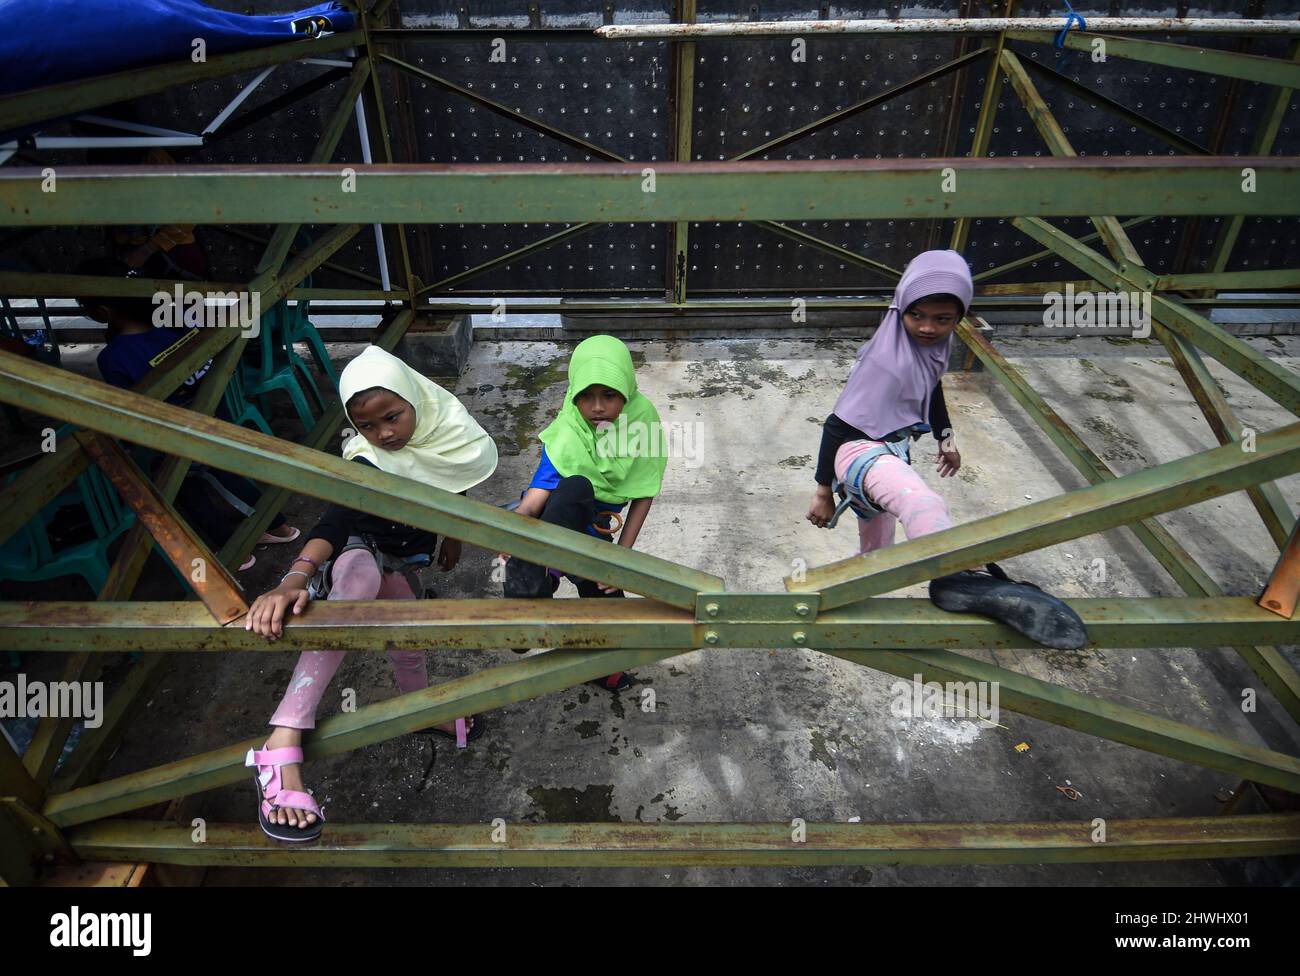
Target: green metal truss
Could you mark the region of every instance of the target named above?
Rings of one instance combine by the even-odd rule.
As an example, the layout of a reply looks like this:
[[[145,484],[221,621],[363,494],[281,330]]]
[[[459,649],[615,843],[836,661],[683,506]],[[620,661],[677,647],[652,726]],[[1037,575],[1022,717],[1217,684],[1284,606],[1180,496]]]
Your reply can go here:
[[[1170,158],[1080,159],[1038,91],[1008,40],[1049,41],[1051,34],[1012,30],[873,99],[802,125],[733,161],[692,164],[689,124],[676,133],[673,162],[655,165],[656,192],[642,192],[642,166],[467,91],[481,106],[590,152],[604,163],[506,166],[395,165],[379,68],[456,88],[388,51],[389,45],[447,34],[387,27],[381,0],[350,35],[221,57],[202,65],[166,65],[21,94],[0,102],[0,130],[223,74],[354,47],[359,54],[308,165],[200,168],[119,170],[59,169],[57,193],[43,193],[40,170],[0,169],[0,226],[33,227],[180,221],[276,225],[250,283],[189,283],[189,287],[256,291],[264,304],[292,297],[383,298],[394,303],[375,341],[387,350],[454,285],[607,221],[665,221],[681,254],[689,220],[746,220],[854,263],[892,283],[900,272],[780,223],[800,219],[899,217],[954,220],[952,247],[964,247],[972,217],[1004,217],[1043,249],[977,277],[988,300],[1035,304],[1046,283],[986,283],[1042,257],[1060,256],[1078,271],[1079,285],[1151,293],[1155,327],[1221,446],[1122,477],[1113,473],[990,343],[978,319],[968,318],[958,332],[971,351],[1089,482],[1088,487],[786,580],[787,593],[729,593],[722,579],[645,553],[611,547],[471,499],[345,463],[327,452],[344,418],[336,402],[298,445],[220,422],[211,416],[245,343],[236,330],[212,330],[128,392],[0,353],[0,398],[81,428],[0,492],[0,538],[7,538],[92,463],[114,473],[142,513],[96,602],[0,603],[0,648],[67,654],[66,679],[93,679],[105,652],[144,650],[96,728],[54,776],[69,724],[46,719],[22,758],[0,742],[0,879],[30,882],[35,864],[74,858],[255,866],[581,866],[1035,863],[1229,857],[1300,852],[1300,818],[1294,814],[1110,821],[1108,841],[1096,844],[1091,823],[808,824],[801,843],[786,824],[516,824],[500,844],[487,825],[350,824],[345,838],[293,850],[268,842],[253,825],[211,825],[201,846],[174,824],[108,818],[239,781],[250,741],[102,781],[100,774],[174,650],[262,652],[270,646],[229,620],[229,601],[140,602],[130,599],[157,534],[176,566],[201,548],[169,505],[190,462],[243,472],[272,487],[216,560],[227,566],[240,562],[292,492],[304,493],[624,588],[648,598],[634,601],[457,600],[315,604],[276,647],[472,651],[505,646],[550,646],[557,649],[328,719],[304,743],[308,759],[344,753],[450,719],[559,691],[609,673],[713,647],[810,648],[896,676],[1000,683],[1004,706],[1046,721],[1288,791],[1300,793],[1300,759],[1011,672],[957,652],[1027,646],[1021,635],[985,618],[943,613],[926,601],[878,598],[910,582],[1126,525],[1188,595],[1175,599],[1072,600],[1097,648],[1233,647],[1292,718],[1300,720],[1300,679],[1275,646],[1297,643],[1295,517],[1272,482],[1300,471],[1300,422],[1262,433],[1248,451],[1232,411],[1201,356],[1212,357],[1293,413],[1300,414],[1300,378],[1193,310],[1221,301],[1218,291],[1300,288],[1300,270],[1225,272],[1244,216],[1300,214],[1300,164],[1269,153],[1295,85],[1297,44],[1284,59],[1107,36],[1109,54],[1278,85],[1252,157],[1220,157],[1104,99],[1102,105],[1191,155]],[[979,62],[989,68],[970,158],[769,163],[745,159]],[[1280,552],[1268,602],[1224,592],[1154,516],[1245,489]],[[576,226],[431,285],[419,281],[408,235],[430,221],[579,222]],[[1208,273],[1154,275],[1126,233],[1156,215],[1229,215]],[[362,289],[302,289],[302,281],[370,223],[384,224],[403,275],[389,292],[355,270]],[[1007,77],[1056,159],[987,159],[1000,71]],[[4,275],[0,293],[56,295],[106,288],[144,295],[174,282],[87,282],[68,275]],[[343,192],[334,155],[358,96],[369,112],[375,166],[355,166],[356,192]],[[587,303],[592,308],[724,309],[786,304],[755,289],[727,300],[688,299],[686,278],[668,269],[667,302]],[[151,490],[102,438],[146,443],[170,457]],[[694,41],[682,38],[670,83],[676,111],[689,113]],[[217,357],[189,412],[162,402],[196,367]],[[1097,233],[1076,240],[1043,218],[1091,216]],[[301,224],[337,225],[300,254],[291,245]],[[822,307],[881,307],[881,299],[830,299]],[[1242,169],[1253,168],[1258,192],[1242,193]],[[694,21],[693,0],[680,0],[676,20]],[[1070,32],[1067,44],[1089,50],[1091,37]],[[945,170],[957,178],[959,194],[942,190]],[[560,31],[554,41],[587,39],[586,32]]]

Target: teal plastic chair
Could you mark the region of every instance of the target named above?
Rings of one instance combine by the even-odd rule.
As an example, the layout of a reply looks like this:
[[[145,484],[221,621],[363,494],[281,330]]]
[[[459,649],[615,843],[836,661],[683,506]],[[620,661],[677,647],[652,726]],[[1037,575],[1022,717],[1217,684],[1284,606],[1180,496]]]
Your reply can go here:
[[[294,306],[287,310],[284,323],[285,341],[291,349],[295,343],[301,342],[306,344],[318,368],[327,379],[333,391],[337,396],[339,377],[331,362],[327,351],[318,331],[309,318],[309,302],[300,299]]]
[[[295,345],[300,342],[306,345],[317,367],[328,382],[333,396],[337,396],[339,378],[318,331],[309,318],[309,302],[299,300],[292,305],[284,299],[262,314],[259,338],[260,363],[241,362],[241,380],[247,395],[258,398],[262,414],[270,416],[267,394],[279,389],[288,395],[305,430],[310,430],[316,421],[306,401],[308,391],[322,415],[328,406],[306,361],[296,352]],[[310,247],[313,238],[301,228],[293,242],[299,250]],[[301,282],[304,287],[311,287],[312,279],[310,275]]]
[[[241,361],[242,382],[247,395],[257,398],[263,414],[270,414],[268,395],[277,390],[287,394],[305,430],[309,431],[314,426],[315,416],[307,402],[305,389],[310,389],[321,413],[326,409],[307,365],[289,343],[285,343],[285,322],[289,304],[282,300],[262,315],[259,338],[260,362]]]
[[[106,584],[110,568],[108,552],[112,545],[134,523],[135,515],[122,501],[101,471],[92,466],[76,479],[74,489],[63,493],[43,508],[37,516],[0,546],[0,580],[11,579],[34,582],[70,575],[81,576],[97,595]],[[48,527],[60,510],[76,504],[85,511],[93,533],[93,539],[54,550],[49,539]]]
[[[249,400],[245,391],[242,370],[236,369],[231,374],[230,380],[223,394],[223,402],[230,421],[239,426],[245,426],[250,423],[268,436],[273,436],[270,427],[261,411]]]
[[[23,333],[18,321],[20,317],[32,317],[35,312],[43,321],[46,341],[50,344],[50,350],[35,349],[34,356],[37,360],[52,365],[60,365],[61,360],[57,337],[44,299],[36,298],[36,308],[12,306],[8,298],[0,295],[0,335],[23,342],[32,337]],[[5,418],[12,430],[20,432],[23,428],[21,414],[12,404],[2,404]],[[13,271],[31,271],[31,267],[23,262],[11,259],[1,259],[0,270]]]
[[[337,396],[339,377],[331,362],[324,344],[318,331],[309,318],[309,303],[305,300],[299,300],[291,308],[285,301],[280,324],[283,330],[282,341],[291,352],[295,343],[305,343],[322,375],[328,379],[331,388]],[[295,237],[295,245],[300,251],[311,247],[312,238],[306,229],[300,229]],[[300,285],[305,288],[312,287],[313,278],[309,274]],[[316,389],[313,380],[311,388]],[[324,404],[317,395],[318,402]]]

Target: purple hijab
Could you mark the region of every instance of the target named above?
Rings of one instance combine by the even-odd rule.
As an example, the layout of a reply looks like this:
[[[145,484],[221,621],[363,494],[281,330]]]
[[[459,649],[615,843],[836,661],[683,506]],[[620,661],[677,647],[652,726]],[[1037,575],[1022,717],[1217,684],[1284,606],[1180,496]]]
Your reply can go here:
[[[931,394],[947,366],[953,337],[931,346],[921,346],[911,339],[902,322],[902,313],[918,301],[935,294],[950,294],[961,300],[964,310],[969,309],[974,287],[966,260],[953,250],[931,250],[917,255],[906,268],[875,334],[861,349],[833,411],[842,420],[875,439],[920,422],[928,422]]]

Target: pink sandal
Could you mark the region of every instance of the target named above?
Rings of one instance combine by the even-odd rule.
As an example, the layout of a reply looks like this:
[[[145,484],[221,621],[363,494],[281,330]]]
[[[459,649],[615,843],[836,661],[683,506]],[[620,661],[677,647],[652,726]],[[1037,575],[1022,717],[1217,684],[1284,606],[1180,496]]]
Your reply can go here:
[[[255,768],[255,782],[260,797],[259,822],[264,832],[273,839],[289,842],[303,842],[317,839],[322,834],[324,818],[323,810],[309,792],[282,789],[280,766],[303,762],[303,750],[299,747],[286,747],[271,750],[248,750],[245,766]],[[316,814],[316,822],[304,827],[275,823],[270,815],[283,808],[293,808]]]
[[[259,545],[274,544],[283,544],[292,542],[298,539],[301,535],[301,530],[296,527],[292,527],[292,534],[282,537],[274,535],[269,532],[264,532],[259,540]]]

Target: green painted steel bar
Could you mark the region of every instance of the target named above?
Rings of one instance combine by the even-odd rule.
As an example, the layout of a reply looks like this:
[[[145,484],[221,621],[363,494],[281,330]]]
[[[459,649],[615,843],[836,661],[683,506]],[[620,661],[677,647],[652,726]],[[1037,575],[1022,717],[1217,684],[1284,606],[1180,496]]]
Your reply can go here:
[[[493,307],[481,299],[506,298],[506,315],[531,313],[646,312],[684,314],[699,310],[703,312],[771,310],[788,312],[793,295],[784,298],[698,299],[682,304],[652,300],[623,299],[602,301],[598,300],[566,299],[561,303],[510,298],[501,294],[479,296],[477,303],[465,298],[431,299],[417,303],[416,311],[489,313]],[[1300,295],[1292,297],[1270,298],[1248,298],[1186,299],[1184,305],[1201,308],[1282,309],[1300,307]],[[976,290],[980,310],[999,309],[1042,310],[1041,292],[1021,297],[988,292],[986,285],[982,293]],[[889,298],[828,298],[807,297],[805,301],[808,309],[881,310],[888,306]],[[618,329],[673,328],[633,320],[617,322]],[[382,310],[378,307],[348,306],[349,314],[377,313]],[[582,328],[582,322],[576,320],[564,323],[565,330]],[[806,323],[809,328],[825,328],[826,324]],[[801,323],[790,323],[782,328],[797,328]],[[743,327],[743,318],[738,318],[735,327]],[[609,319],[605,319],[602,327],[609,327]]]
[[[1245,291],[1300,288],[1300,269],[1267,269],[1269,270],[1228,272],[1223,271],[1160,276],[1156,281],[1155,288],[1162,291],[1175,291],[1205,289]]]
[[[247,341],[234,330],[214,330],[200,339],[200,346],[216,349],[218,343],[227,343],[217,354],[191,407],[197,413],[211,415],[219,402]],[[278,301],[286,289],[301,280],[359,229],[340,228],[331,232],[299,255],[278,282],[265,274],[250,286],[267,303]],[[137,526],[130,531],[125,544],[113,566],[104,593],[106,599],[120,599],[130,595],[152,548],[152,540]],[[228,566],[238,565],[252,548],[255,540],[282,506],[288,493],[264,492],[254,516],[243,521],[240,529],[218,558]],[[189,351],[182,360],[151,372],[136,387],[143,391],[158,388],[158,396],[168,395],[180,382],[203,363],[203,348]],[[159,488],[168,499],[173,499],[189,466],[188,459],[168,458],[158,478]],[[84,455],[79,444],[71,442],[60,455],[85,465]],[[46,731],[57,736],[57,730],[39,728],[29,754],[38,755]],[[27,497],[25,493],[18,497],[18,512]],[[56,753],[61,746],[54,746],[52,738],[46,745]],[[252,523],[256,523],[257,535],[248,535]],[[83,659],[80,667],[90,666]]]
[[[352,69],[345,89],[338,104],[325,124],[318,142],[307,162],[316,165],[328,164],[332,159],[344,132],[354,113],[356,101],[371,74],[370,62],[365,59],[359,59]],[[285,223],[276,227],[254,271],[255,275],[278,274],[301,227],[301,223]]]
[[[49,783],[67,740],[78,720],[75,715],[42,716],[23,755],[23,764],[34,780],[44,788]],[[99,680],[103,665],[102,655],[85,653],[84,648],[69,648],[76,652],[64,662],[59,681],[78,685]]]
[[[1153,318],[1217,360],[1224,366],[1293,413],[1300,416],[1300,375],[1253,349],[1245,342],[1211,321],[1174,300],[1159,294],[1152,294],[1151,309]]]
[[[991,59],[986,71],[984,87],[970,153],[971,158],[980,159],[986,157],[991,138],[998,100],[996,96],[999,78],[998,68],[1001,53],[1006,47],[1006,32],[998,32],[990,50]],[[965,252],[971,223],[969,217],[959,216],[954,225],[950,245],[950,249]],[[1003,12],[1008,17],[1016,14],[1020,5],[1019,0],[1005,0]]]
[[[64,438],[54,451],[47,454],[19,473],[11,483],[0,490],[0,542],[6,541],[35,518],[43,508],[88,468],[90,460],[72,438]]]
[[[0,736],[0,797],[13,797],[35,806],[39,806],[43,798],[43,790],[28,771],[6,736]]]
[[[260,295],[261,307],[267,308],[284,298],[309,275],[360,232],[362,225],[353,223],[333,227],[299,253],[293,261],[274,276],[269,272],[264,272],[249,283],[248,290]]]
[[[785,579],[790,592],[821,592],[821,606],[827,609],[1000,559],[1078,538],[1239,490],[1245,487],[1300,471],[1300,422],[1258,436],[1256,452],[1244,452],[1237,444],[1220,447],[1123,476],[1117,479],[1016,508],[884,549],[809,570],[804,580]]]
[[[59,793],[93,782],[100,774],[127,733],[131,723],[165,676],[170,662],[169,653],[149,655],[136,662],[106,705],[100,726],[85,731],[73,752],[65,761],[50,783],[51,792]]]
[[[111,700],[103,726],[86,734],[64,767],[63,782],[65,789],[95,776],[125,731],[126,724],[146,693],[161,680],[164,664],[162,656],[149,662],[139,662]],[[269,271],[260,275],[248,288],[262,296],[272,296],[294,286],[360,229],[344,227],[333,230],[300,254],[277,281]],[[138,523],[131,531],[112,568],[102,599],[113,600],[129,596],[141,573],[154,542]],[[241,522],[241,529],[216,558],[218,562],[230,568],[241,563],[288,496],[263,491],[253,516]],[[210,417],[221,399],[248,340],[240,334],[215,359],[190,407],[194,412]],[[28,754],[44,756],[41,770],[44,783],[54,771],[53,764],[71,728],[64,722],[54,726],[50,720],[41,723]],[[181,457],[167,457],[158,476],[158,490],[168,502],[174,498],[191,462]],[[91,666],[84,651],[69,664],[69,668],[100,667],[98,655]],[[255,524],[257,535],[249,533],[250,522]],[[43,753],[34,752],[43,745]]]
[[[853,116],[968,66],[974,61],[990,53],[994,49],[985,46],[954,58],[943,64],[901,83],[894,85],[875,95],[808,123],[730,158],[734,160],[750,159],[772,152],[828,125],[843,121]]]
[[[27,886],[34,883],[39,849],[27,827],[16,815],[15,807],[19,801],[0,796],[0,886],[9,887]],[[7,747],[7,743],[0,743],[0,747]]]
[[[444,90],[466,98],[490,112],[522,126],[547,135],[566,145],[600,159],[617,162],[627,162],[626,158],[620,155],[556,127],[539,121],[531,116],[514,110],[469,88],[457,84],[398,58],[380,53],[379,59]]]
[[[1070,31],[1064,39],[1064,46],[1074,50],[1092,52],[1094,39],[1104,41],[1106,58],[1115,57],[1180,69],[1211,73],[1219,76],[1294,88],[1300,87],[1300,64],[1281,59],[1196,46],[1076,31]],[[1009,30],[1006,35],[1013,39],[1042,44],[1054,44],[1057,34],[1046,31]]]
[[[988,284],[976,289],[976,296],[981,299],[980,305],[987,305],[985,298],[1009,295],[1016,295],[1022,297],[1046,295],[1054,292],[1062,293],[1072,286],[1076,293],[1088,290],[1096,291],[1105,289],[1100,283],[1088,278],[1065,281],[1017,282]]]
[[[384,103],[384,94],[379,76],[376,49],[370,37],[370,18],[363,16],[362,21],[364,36],[364,56],[370,66],[370,85],[364,92],[362,98],[362,112],[375,120],[374,128],[367,127],[372,157],[386,164],[392,164],[394,159],[390,134]],[[414,303],[418,285],[413,270],[405,224],[398,220],[392,230],[397,242],[404,283],[408,294],[408,303]],[[383,241],[385,228],[376,224],[375,229],[379,241]],[[388,248],[384,246],[380,259],[385,261]]]
[[[992,345],[981,331],[971,328],[967,319],[958,326],[959,336],[1009,395],[1017,401],[1035,423],[1092,486],[1116,480],[1114,472],[1025,379],[1021,373]],[[1127,526],[1184,591],[1194,596],[1221,595],[1217,585],[1179,541],[1154,518],[1133,522]]]
[[[999,55],[999,63],[1038,131],[1054,156],[1077,157],[1077,153],[1029,76],[1016,54],[1005,47]],[[1127,260],[1136,266],[1144,263],[1114,216],[1089,216],[1109,251],[1119,260]]]
[[[1290,105],[1293,88],[1279,87],[1274,89],[1263,117],[1262,123],[1258,123],[1252,142],[1251,155],[1270,155]],[[1244,219],[1234,214],[1225,221],[1211,251],[1208,266],[1209,272],[1216,273],[1224,271],[1237,241]],[[1300,39],[1294,39],[1285,57],[1291,61],[1300,61]]]
[[[882,275],[895,282],[901,277],[901,271],[891,266],[866,257],[846,248],[833,244],[806,232],[775,221],[761,221],[758,226],[803,245],[824,251],[839,259],[867,269]]]
[[[1252,348],[1245,342],[1211,321],[1163,295],[1153,294],[1151,299],[1152,315],[1170,329],[1209,354],[1250,384],[1295,414],[1300,414],[1300,376]],[[1041,219],[1016,217],[1011,220],[1013,226],[1042,243],[1092,277],[1108,284],[1117,291],[1150,291],[1158,279],[1145,269],[1118,265]]]
[[[129,531],[110,570],[101,598],[109,601],[129,598],[143,571],[154,542],[142,524],[138,521]],[[240,335],[215,357],[212,366],[204,376],[189,408],[199,415],[212,416],[223,397],[231,377],[249,340]],[[190,460],[169,456],[163,462],[154,479],[160,494],[169,502],[173,502],[190,468]],[[232,568],[240,563],[226,561],[225,566]]]
[[[1241,742],[1153,714],[1090,696],[950,651],[882,652],[835,650],[828,654],[909,680],[920,674],[922,682],[996,682],[999,707],[1177,760],[1229,773],[1291,792],[1300,792],[1300,758]]]
[[[337,167],[302,166],[68,167],[60,173],[57,193],[42,193],[40,169],[0,168],[0,226],[72,226],[173,222],[252,224],[277,223],[407,223],[634,222],[1053,216],[1087,215],[1098,199],[1106,199],[1110,211],[1123,215],[1247,214],[1273,217],[1300,213],[1300,161],[1290,157],[1111,157],[1107,158],[844,160],[663,163],[656,167],[656,193],[643,192],[643,165],[613,163],[429,164],[356,166],[355,192],[346,191]],[[1240,192],[1242,168],[1254,168],[1261,193]],[[962,192],[943,193],[943,170],[954,170]]]
[[[0,540],[6,540],[27,523],[50,501],[87,468],[90,463],[79,444],[69,437],[64,437],[56,444],[56,449],[24,470],[9,484],[0,490]],[[238,329],[214,329],[190,342],[179,356],[153,368],[131,389],[140,395],[160,398],[168,396],[183,383],[185,379],[238,336]]]
[[[326,288],[307,287],[296,288],[286,296],[291,299],[310,301],[350,301],[377,300],[391,303],[409,300],[409,292],[392,289],[385,291],[378,288],[366,290],[354,290],[342,288]],[[330,308],[322,306],[320,310],[328,315]],[[321,267],[327,267],[328,262]]]
[[[154,547],[154,540],[138,518],[127,534],[110,569],[107,579],[97,598],[100,603],[130,598]],[[49,783],[76,721],[72,716],[42,718],[24,755],[24,762],[41,784]],[[218,353],[203,379],[190,407],[194,412],[210,416],[215,411],[248,340],[242,336],[238,336]],[[66,663],[61,680],[77,683],[98,680],[102,667],[102,657],[88,653],[82,647],[68,649],[76,652]],[[175,498],[190,466],[189,460],[172,457],[165,459],[156,476],[157,492],[169,503]],[[74,751],[74,755],[96,748],[94,737],[87,735]],[[82,446],[78,438],[73,441],[80,451]],[[227,563],[231,568],[238,563]]]
[[[1039,427],[1092,485],[1115,479],[1114,472],[1077,434],[990,343],[982,333],[970,327],[969,320],[963,320],[959,327],[959,335],[1008,393],[1017,400]],[[1128,528],[1185,592],[1194,597],[1222,598],[1222,589],[1158,520],[1148,519],[1129,524]],[[1263,641],[1254,646],[1241,643],[1244,630],[1226,627],[1224,643],[1232,646],[1261,679],[1290,715],[1300,722],[1300,676],[1276,648]],[[1288,643],[1296,638],[1283,634],[1281,639],[1271,638],[1273,642]],[[1167,646],[1181,646],[1171,633]]]
[[[238,292],[247,286],[242,282],[201,282],[177,279],[111,277],[55,273],[0,271],[0,294],[7,298],[79,298],[84,296],[107,297],[133,296],[138,297],[151,297],[160,292],[172,294],[178,285],[184,289],[206,292]]]
[[[117,441],[106,435],[77,432],[75,436],[91,456],[127,506],[134,510],[136,521],[144,525],[155,538],[164,557],[182,578],[195,569],[194,561],[205,568],[201,581],[190,577],[190,587],[218,623],[228,624],[248,613],[248,605],[242,594],[242,589],[229,570],[216,559],[199,532],[189,525]]]
[[[1172,333],[1156,319],[1152,323],[1156,336],[1166,348],[1220,444],[1236,443],[1242,440],[1243,426],[1238,420],[1224,393],[1195,348],[1184,339]],[[1250,498],[1279,550],[1284,548],[1296,521],[1295,517],[1276,484],[1269,482],[1247,489]]]
[[[95,108],[164,91],[168,88],[341,51],[361,43],[363,36],[360,29],[305,41],[297,41],[212,57],[198,64],[189,60],[141,68],[54,85],[8,95],[0,103],[0,131],[18,128],[32,123],[64,117]]]
[[[1080,97],[1084,98],[1131,123],[1135,127],[1152,135],[1184,153],[1191,155],[1211,155],[1210,150],[1196,143],[1097,91],[1088,87],[1034,59],[1021,59],[1021,65],[1049,79],[1055,84]],[[1267,151],[1251,155],[1268,155]]]
[[[306,761],[340,754],[470,714],[484,712],[572,687],[619,670],[628,670],[681,654],[682,650],[627,649],[603,651],[550,651],[361,708],[326,719],[304,738],[303,748]],[[244,762],[248,750],[262,746],[264,734],[234,745],[49,797],[42,812],[49,820],[61,827],[84,823],[170,799],[242,781],[247,773]]]
[[[672,83],[674,87],[671,107],[673,122],[671,159],[679,163],[690,163],[693,159],[693,139],[695,123],[694,101],[696,54],[695,41],[686,41],[674,46]],[[666,292],[677,304],[688,301],[689,243],[690,225],[688,220],[679,219],[673,222],[669,239],[672,258],[666,272],[668,280]],[[677,21],[693,24],[697,19],[696,0],[677,0],[673,5],[678,14]]]
[[[527,255],[551,246],[559,242],[590,231],[601,225],[593,223],[582,223],[563,230],[520,248],[504,253],[468,269],[456,273],[419,289],[417,293],[417,297],[431,293],[443,291],[450,288],[454,285],[515,261]],[[491,309],[483,308],[485,312]]]
[[[65,789],[96,776],[126,732],[126,724],[165,674],[167,659],[165,652],[137,662],[110,700],[101,726],[85,733],[63,765],[60,772]],[[139,519],[126,534],[97,603],[130,599],[155,543]],[[241,335],[220,352],[203,378],[189,409],[210,417],[221,400],[248,340]],[[71,720],[43,719],[27,752],[42,756],[39,767],[43,782],[49,782],[72,726]],[[159,495],[169,503],[173,501],[191,465],[185,458],[167,457],[154,478]],[[97,677],[103,659],[87,652],[83,644],[69,663],[68,672],[79,672],[69,680],[92,680]],[[242,561],[242,555],[223,564],[232,569]]]
[[[549,313],[575,316],[561,325],[564,330],[584,328],[578,313],[601,312],[638,312],[667,313],[680,318],[696,310],[708,312],[750,312],[766,309],[789,312],[792,295],[783,299],[760,297],[749,299],[701,299],[678,304],[655,299],[563,299],[561,304],[541,298],[515,298],[516,292],[457,291],[427,297],[415,304],[415,311],[448,315],[459,312],[488,313],[494,310],[493,302],[503,299],[502,313],[506,315]],[[312,309],[313,320],[345,316],[383,316],[391,313],[397,303],[408,299],[407,293],[357,292],[355,303],[332,293],[330,304],[318,304]],[[984,285],[977,289],[978,308],[985,312],[996,309],[1041,310],[1044,282]],[[1300,293],[1265,296],[1251,295],[1221,295],[1216,298],[1183,298],[1181,304],[1194,309],[1300,309]],[[882,309],[888,305],[888,298],[848,298],[852,288],[818,290],[827,297],[804,297],[807,309]],[[325,326],[321,332],[326,341],[356,341],[359,333],[370,333],[372,327],[351,325]],[[790,323],[782,328],[855,328],[824,323]],[[617,323],[620,329],[640,329],[660,327],[636,319]],[[102,334],[102,330],[71,331],[91,342]],[[286,297],[307,300],[313,297],[297,288]],[[749,316],[733,316],[735,328],[746,328]],[[1028,294],[1003,294],[1004,288],[1022,286]],[[779,289],[763,289],[768,294],[778,293]],[[1099,283],[1091,283],[1093,291],[1099,289]],[[684,328],[670,323],[665,328]],[[541,329],[552,329],[556,326],[536,326]],[[863,293],[876,290],[864,286]]]
[[[204,844],[194,844],[190,827],[152,821],[108,821],[72,829],[67,836],[74,853],[86,860],[252,867],[504,867],[523,868],[741,866],[774,867],[897,864],[924,865],[1084,863],[1288,855],[1300,852],[1300,816],[1290,814],[1132,820],[1106,819],[1106,842],[1096,843],[1094,821],[1002,823],[806,823],[803,840],[795,843],[791,823],[508,823],[501,843],[493,839],[493,824],[347,824],[343,830],[327,830],[321,840],[309,845],[280,845],[266,838],[256,824],[207,824]]]
[[[639,551],[619,547],[477,501],[300,446],[107,386],[95,381],[31,363],[12,354],[0,353],[0,399],[21,405],[163,451],[352,508],[559,569],[675,605],[694,607],[696,592],[722,589],[721,579]]]
[[[225,225],[211,225],[210,230],[232,237],[261,245],[264,249],[271,241],[256,234],[249,233],[242,228]],[[363,282],[377,289],[381,284],[381,279],[342,265],[331,262],[324,262],[320,268],[336,271],[354,280]],[[351,294],[358,297],[366,293],[361,291],[355,291]],[[295,250],[291,245],[289,254],[296,254]],[[297,290],[289,297],[298,297]],[[407,292],[401,291],[398,296],[405,296]]]
[[[1056,253],[1047,247],[1007,263],[973,275],[973,280],[977,286],[977,294],[979,294],[980,283],[1046,258],[1055,257]],[[1145,224],[1156,218],[1150,217],[1134,218],[1121,222],[1120,226],[1126,230]],[[1100,235],[1094,230],[1092,233],[1077,239],[1080,244],[1090,244],[1100,240]]]
[[[193,653],[274,653],[330,647],[348,651],[421,650],[455,651],[523,646],[602,649],[724,647],[765,649],[803,647],[859,649],[1036,649],[1038,644],[984,616],[950,614],[921,599],[866,600],[807,618],[772,619],[765,604],[772,594],[728,593],[733,612],[729,619],[701,622],[689,611],[651,601],[462,599],[430,601],[326,601],[313,603],[304,615],[291,621],[274,644],[235,625],[222,628],[192,600],[103,603],[44,601],[38,603],[0,602],[0,639],[5,647],[36,653],[78,650],[93,654],[119,651],[166,652],[180,646]],[[1067,601],[1088,627],[1091,646],[1162,650],[1169,647],[1217,647],[1248,642],[1287,644],[1300,642],[1300,624],[1259,607],[1252,597],[1084,598]]]

